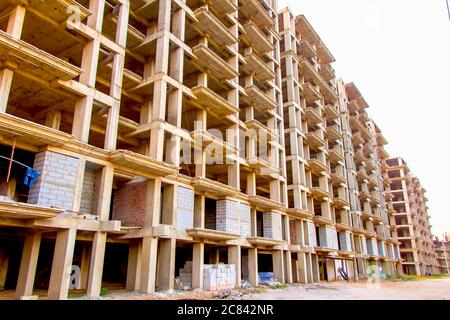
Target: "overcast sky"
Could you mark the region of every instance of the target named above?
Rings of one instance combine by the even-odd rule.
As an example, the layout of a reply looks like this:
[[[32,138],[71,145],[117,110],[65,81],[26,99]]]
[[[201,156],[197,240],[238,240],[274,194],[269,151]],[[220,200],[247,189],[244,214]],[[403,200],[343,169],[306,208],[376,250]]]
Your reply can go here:
[[[295,15],[304,14],[316,30],[336,58],[335,68],[338,76],[346,82],[354,82],[363,94],[370,105],[369,113],[381,129],[389,142],[386,150],[393,156],[401,156],[406,160],[413,173],[420,178],[422,184],[428,191],[429,204],[433,233],[440,236],[446,231],[450,233],[450,53],[450,20],[445,0],[279,0],[279,9],[289,6]]]

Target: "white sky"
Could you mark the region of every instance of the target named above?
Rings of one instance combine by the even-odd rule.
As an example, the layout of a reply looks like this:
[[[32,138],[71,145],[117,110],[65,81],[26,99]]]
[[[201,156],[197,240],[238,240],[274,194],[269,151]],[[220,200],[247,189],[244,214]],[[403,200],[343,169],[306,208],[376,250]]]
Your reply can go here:
[[[419,177],[423,185],[428,191],[429,204],[433,234],[441,236],[445,231],[450,232],[450,102],[450,20],[445,0],[279,0],[279,9],[289,6],[295,15],[304,14],[336,58],[335,68],[338,76],[343,78],[345,82],[354,82],[365,97],[370,106],[369,113],[378,125],[389,142],[387,149],[391,156],[401,156],[406,160],[413,173]]]

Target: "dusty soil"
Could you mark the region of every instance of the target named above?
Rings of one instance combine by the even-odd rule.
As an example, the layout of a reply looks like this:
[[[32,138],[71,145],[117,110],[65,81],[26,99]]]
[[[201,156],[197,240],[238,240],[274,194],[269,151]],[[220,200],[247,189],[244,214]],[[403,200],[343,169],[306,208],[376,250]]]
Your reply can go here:
[[[338,282],[330,284],[326,284],[306,286],[292,286],[283,290],[267,290],[266,292],[254,295],[250,295],[247,299],[256,300],[352,300],[450,300],[450,278],[446,278],[435,280],[403,281],[384,281],[378,284],[367,284],[366,282],[352,283]]]

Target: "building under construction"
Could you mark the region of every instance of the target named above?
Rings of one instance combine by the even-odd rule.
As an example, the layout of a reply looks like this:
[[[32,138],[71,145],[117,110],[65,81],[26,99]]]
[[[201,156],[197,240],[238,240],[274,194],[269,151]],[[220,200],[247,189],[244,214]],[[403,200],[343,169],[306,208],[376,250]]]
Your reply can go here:
[[[387,177],[390,181],[390,191],[394,212],[395,223],[397,227],[397,234],[401,244],[400,249],[404,273],[412,275],[424,275],[438,272],[437,267],[436,253],[433,248],[433,237],[431,230],[430,217],[428,213],[427,199],[425,194],[427,190],[420,183],[419,179],[412,174],[405,160],[401,158],[391,158],[386,161],[387,170]]]
[[[346,279],[353,281],[383,274],[394,277],[403,273],[396,227],[396,206],[386,164],[385,138],[366,112],[368,105],[356,86],[336,79],[332,54],[304,16],[294,16],[287,8],[278,12],[277,0],[2,0],[0,7],[0,296],[27,300],[36,296],[65,300],[73,288],[96,298],[103,287],[146,293],[184,288],[212,290],[274,280],[284,283],[314,283]],[[428,225],[417,232],[429,232]]]
[[[434,248],[435,253],[436,251],[437,265],[437,266],[439,273],[444,274],[450,274],[450,245],[449,236],[446,232],[441,240],[437,236],[433,242]]]

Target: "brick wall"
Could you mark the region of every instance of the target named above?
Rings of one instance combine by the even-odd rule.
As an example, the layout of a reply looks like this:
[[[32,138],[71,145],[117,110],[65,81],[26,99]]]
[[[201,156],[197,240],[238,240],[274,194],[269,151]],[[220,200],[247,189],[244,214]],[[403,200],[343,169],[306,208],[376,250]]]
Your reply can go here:
[[[352,251],[351,242],[350,233],[346,231],[345,232],[343,231],[344,232],[339,232],[339,239],[342,251]]]
[[[378,255],[378,250],[377,243],[376,239],[368,239],[366,240],[367,246],[367,251],[369,255],[374,255],[374,256]]]
[[[124,185],[119,189],[114,191],[113,214],[113,220],[120,220],[124,226],[131,227],[139,227],[144,225],[144,221],[146,198],[146,193],[147,183],[142,181],[131,181]]]
[[[328,227],[320,227],[319,230],[319,236],[320,246],[323,247],[327,248],[338,249],[337,234],[336,229]]]
[[[79,159],[52,152],[46,151],[37,154],[35,158],[34,169],[40,172],[29,194],[28,203],[48,207],[52,206],[69,210],[72,209],[77,174],[79,163]]]
[[[240,233],[242,237],[250,237],[251,235],[251,211],[250,206],[249,206],[245,204],[241,203],[239,207],[240,221]]]
[[[239,224],[238,211],[238,202],[229,200],[217,200],[216,223],[216,230],[234,233],[239,233],[238,222]]]
[[[194,191],[183,187],[178,187],[178,195],[177,218],[177,229],[182,230],[193,228],[194,210]]]
[[[316,229],[314,223],[309,221],[307,222],[308,230],[308,237],[309,243],[308,241],[309,247],[316,247],[317,245]]]
[[[86,213],[95,214],[94,203],[95,189],[95,185],[96,173],[95,169],[86,167],[85,172],[83,183],[82,198],[81,197],[80,211]]]
[[[281,214],[277,213],[269,212],[263,214],[263,219],[264,237],[269,238],[276,240],[282,240],[282,231]]]

